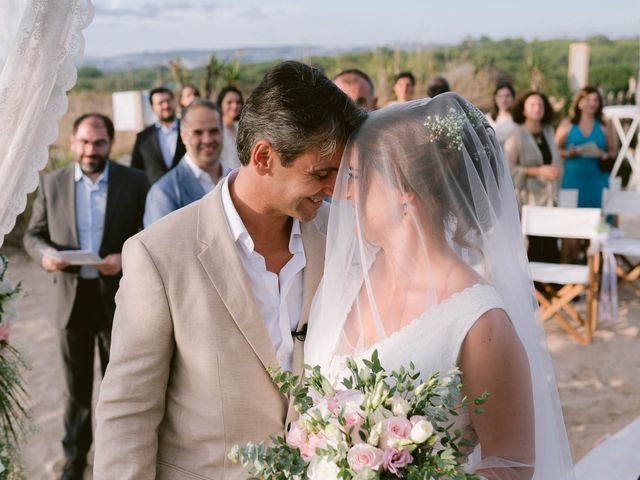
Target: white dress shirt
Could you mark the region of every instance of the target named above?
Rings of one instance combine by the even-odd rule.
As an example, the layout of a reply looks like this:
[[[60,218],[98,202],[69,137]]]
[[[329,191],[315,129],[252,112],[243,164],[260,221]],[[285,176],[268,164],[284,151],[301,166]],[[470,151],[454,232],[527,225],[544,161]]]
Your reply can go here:
[[[108,161],[103,171],[95,183],[83,173],[78,163],[75,164],[74,178],[75,182],[75,208],[78,237],[81,250],[90,250],[99,256],[103,233],[107,199],[109,166]],[[88,266],[82,266],[80,270],[80,277],[86,279],[99,278],[99,273],[96,267]]]
[[[235,208],[230,195],[229,185],[235,178],[237,171],[233,171],[225,177],[222,187],[222,198],[224,213],[231,230],[239,255],[248,278],[262,318],[265,323],[279,363],[283,369],[291,370],[294,344],[291,333],[296,330],[301,316],[303,289],[303,272],[306,262],[299,221],[294,218],[289,243],[289,251],[294,255],[281,270],[278,275],[267,270],[264,257],[254,250],[254,243]]]
[[[185,154],[184,158],[186,163],[189,167],[194,176],[200,185],[204,189],[205,194],[210,192],[214,188],[216,184],[211,177],[210,174],[195,164],[188,154]],[[221,166],[221,177],[225,174],[224,170]]]
[[[178,121],[177,119],[168,127],[158,122],[156,124],[156,130],[160,147],[163,156],[163,160],[169,170],[173,164],[173,160],[177,146],[178,134]]]

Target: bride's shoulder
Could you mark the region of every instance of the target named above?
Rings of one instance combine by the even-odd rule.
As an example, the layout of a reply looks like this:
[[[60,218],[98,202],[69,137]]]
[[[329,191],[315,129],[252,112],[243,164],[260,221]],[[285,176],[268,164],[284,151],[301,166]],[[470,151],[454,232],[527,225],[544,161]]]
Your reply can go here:
[[[461,353],[461,357],[472,358],[481,358],[486,355],[490,351],[496,353],[496,358],[500,358],[501,355],[506,354],[516,346],[521,344],[519,337],[512,322],[506,312],[501,308],[491,308],[479,316],[468,331],[462,345]]]

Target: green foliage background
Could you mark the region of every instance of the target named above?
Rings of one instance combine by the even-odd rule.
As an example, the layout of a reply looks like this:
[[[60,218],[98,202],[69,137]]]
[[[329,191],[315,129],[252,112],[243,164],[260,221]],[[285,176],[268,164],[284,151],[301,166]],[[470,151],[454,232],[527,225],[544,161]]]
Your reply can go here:
[[[387,99],[393,75],[401,70],[411,70],[417,77],[417,95],[423,94],[429,77],[437,73],[442,73],[464,64],[471,64],[476,73],[484,69],[492,72],[493,77],[511,80],[519,92],[529,88],[532,70],[538,69],[543,75],[542,89],[545,93],[561,98],[568,98],[570,94],[567,83],[567,70],[569,46],[575,40],[567,39],[538,40],[528,41],[521,39],[492,40],[487,37],[466,39],[457,45],[427,48],[410,51],[382,48],[365,52],[347,53],[332,57],[312,57],[303,59],[309,63],[322,66],[330,78],[344,68],[360,68],[368,73],[381,91],[377,93]],[[639,39],[627,39],[611,40],[603,36],[594,36],[584,40],[590,47],[590,84],[600,83],[606,91],[626,90],[629,78],[637,76],[639,67]],[[132,89],[146,89],[159,84],[172,84],[173,80],[168,66],[160,66],[149,69],[135,69],[107,74],[94,67],[84,66],[79,69],[79,76],[75,91],[88,90],[99,92],[109,92]],[[239,65],[237,85],[244,91],[248,93],[257,85],[265,72],[278,61]],[[188,80],[197,84],[204,78],[205,71],[203,66],[186,72]]]

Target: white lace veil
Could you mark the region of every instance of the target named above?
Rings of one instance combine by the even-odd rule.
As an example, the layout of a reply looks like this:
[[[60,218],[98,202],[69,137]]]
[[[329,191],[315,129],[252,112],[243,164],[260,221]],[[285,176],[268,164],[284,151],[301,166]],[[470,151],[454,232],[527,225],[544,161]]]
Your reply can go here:
[[[92,20],[93,8],[90,0],[0,0],[0,247],[4,237],[13,227],[16,217],[25,209],[27,194],[38,186],[38,173],[48,162],[48,146],[55,141],[58,135],[57,121],[68,110],[66,93],[76,82],[76,63],[81,57],[84,46],[82,31]]]
[[[491,479],[533,478],[539,480],[573,478],[573,470],[553,370],[533,293],[513,186],[498,141],[481,112],[457,94],[449,93],[427,99],[398,104],[373,112],[348,143],[340,167],[330,211],[324,277],[313,304],[305,350],[305,363],[329,369],[334,357],[363,354],[449,298],[475,284],[487,283],[495,289],[513,326],[508,325],[524,359],[523,383],[532,407],[530,443],[536,443],[528,461],[498,452],[480,459],[483,437],[470,468]],[[444,314],[444,322],[462,321],[453,310]],[[456,348],[460,346],[430,345],[426,332],[424,348]]]

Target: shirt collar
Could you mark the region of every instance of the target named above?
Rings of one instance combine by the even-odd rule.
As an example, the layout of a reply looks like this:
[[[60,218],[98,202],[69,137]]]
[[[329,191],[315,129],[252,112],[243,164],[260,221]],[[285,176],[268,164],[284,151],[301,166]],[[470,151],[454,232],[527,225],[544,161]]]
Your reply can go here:
[[[175,118],[172,124],[168,127],[164,125],[158,121],[155,124],[156,128],[161,130],[164,132],[169,132],[176,131],[178,128],[178,120],[179,119]]]
[[[189,153],[185,153],[184,158],[187,165],[195,177],[198,181],[204,173],[205,174],[210,177],[209,173],[205,171],[195,164],[188,154]],[[228,174],[230,170],[222,164],[220,164],[221,168],[221,178]]]
[[[80,167],[79,163],[75,162],[74,169],[74,179],[76,183],[85,178],[92,183],[93,183],[82,171]],[[100,183],[104,183],[108,182],[109,172],[109,160],[106,160],[105,167],[95,183],[96,185]]]
[[[235,169],[224,178],[221,193],[224,212],[230,227],[233,238],[236,244],[241,246],[242,251],[248,256],[254,252],[255,246],[253,241],[250,236],[231,199],[229,186],[230,182],[234,181],[239,169]],[[294,254],[304,253],[299,219],[293,219],[289,247],[290,252]]]

